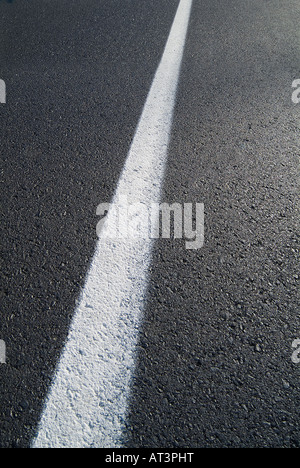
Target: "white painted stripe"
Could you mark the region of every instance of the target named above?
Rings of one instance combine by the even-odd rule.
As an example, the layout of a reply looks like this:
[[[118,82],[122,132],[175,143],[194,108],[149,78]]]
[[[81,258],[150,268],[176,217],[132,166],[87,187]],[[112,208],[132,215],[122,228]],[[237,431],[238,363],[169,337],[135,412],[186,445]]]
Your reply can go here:
[[[121,447],[121,440],[130,392],[130,385],[135,363],[135,350],[147,287],[147,278],[151,260],[152,240],[130,240],[110,241],[100,237],[86,281],[56,373],[41,419],[38,434],[32,446],[36,448],[84,448],[88,447],[107,448]],[[147,99],[114,199],[119,200],[121,196],[126,196],[129,203],[141,202],[147,204],[159,202],[165,167],[178,81],[192,4],[192,0],[181,0],[178,9],[163,56]],[[108,227],[112,217],[108,212],[106,223]]]

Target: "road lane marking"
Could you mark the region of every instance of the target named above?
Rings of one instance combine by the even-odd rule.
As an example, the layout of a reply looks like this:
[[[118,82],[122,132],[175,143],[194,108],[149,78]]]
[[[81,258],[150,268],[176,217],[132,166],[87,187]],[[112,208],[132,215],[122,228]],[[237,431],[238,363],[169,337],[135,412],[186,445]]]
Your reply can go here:
[[[87,278],[70,329],[69,335],[55,374],[54,380],[47,399],[38,429],[38,433],[32,444],[33,448],[83,448],[87,447],[108,448],[120,447],[130,393],[130,385],[135,366],[135,351],[147,288],[147,280],[154,240],[130,240],[111,241],[100,236]],[[165,169],[176,95],[192,4],[192,0],[181,0],[176,14],[164,52],[145,105],[114,198],[118,201],[123,195],[132,203],[139,202],[147,204],[159,202]],[[110,211],[106,218],[106,229],[111,223]]]

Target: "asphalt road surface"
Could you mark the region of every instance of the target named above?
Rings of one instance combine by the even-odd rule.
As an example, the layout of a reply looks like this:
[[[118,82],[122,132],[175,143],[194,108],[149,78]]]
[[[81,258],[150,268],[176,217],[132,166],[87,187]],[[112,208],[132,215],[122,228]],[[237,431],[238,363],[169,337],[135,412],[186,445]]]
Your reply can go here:
[[[194,0],[183,54],[161,198],[166,203],[203,203],[205,208],[205,235],[203,248],[189,250],[182,239],[158,239],[154,244],[135,351],[135,361],[120,446],[129,448],[276,447],[300,448],[300,366],[295,341],[300,339],[299,295],[299,203],[300,103],[292,101],[292,83],[300,77],[300,7],[299,0]],[[5,345],[5,363],[0,363],[0,448],[30,448],[38,434],[41,418],[55,375],[98,242],[96,207],[112,200],[179,6],[179,0],[20,0],[0,1],[0,79],[6,83],[6,104],[0,104],[1,197],[1,282],[0,339]],[[79,418],[69,421],[75,433],[83,422]],[[103,429],[99,423],[90,428],[96,439]],[[69,399],[81,398],[73,393]]]

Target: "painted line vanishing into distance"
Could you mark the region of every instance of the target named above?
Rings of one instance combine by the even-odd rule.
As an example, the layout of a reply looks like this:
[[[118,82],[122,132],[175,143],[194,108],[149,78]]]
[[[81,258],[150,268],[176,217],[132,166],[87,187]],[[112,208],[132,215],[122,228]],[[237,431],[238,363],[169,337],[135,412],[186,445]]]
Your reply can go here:
[[[147,290],[148,271],[151,263],[153,240],[129,240],[111,241],[100,236],[87,278],[70,329],[68,338],[56,371],[53,383],[46,401],[36,437],[32,444],[32,448],[116,448],[121,446],[124,426],[130,393],[130,385],[135,366],[135,351],[140,323],[143,316],[144,301]],[[163,55],[151,88],[113,200],[126,196],[129,203],[146,203],[159,202],[165,169],[176,95],[192,4],[192,0],[181,0],[170,33]],[[108,212],[105,226],[108,230],[112,218]]]

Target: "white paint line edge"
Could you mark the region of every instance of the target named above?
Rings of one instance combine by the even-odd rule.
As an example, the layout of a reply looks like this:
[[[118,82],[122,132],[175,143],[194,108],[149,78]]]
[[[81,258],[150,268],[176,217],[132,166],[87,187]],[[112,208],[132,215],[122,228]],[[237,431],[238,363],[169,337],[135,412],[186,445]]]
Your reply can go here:
[[[110,241],[100,237],[72,324],[43,412],[36,437],[32,444],[32,448],[117,448],[121,446],[122,435],[126,418],[130,393],[130,385],[135,366],[135,351],[140,323],[142,318],[153,244],[152,239]],[[159,202],[165,169],[178,83],[191,10],[193,0],[181,0],[174,21],[165,50],[150,91],[122,174],[113,200],[118,200],[125,195],[130,203],[141,202],[147,204]],[[108,212],[106,223],[108,230],[111,216]]]

